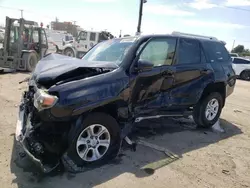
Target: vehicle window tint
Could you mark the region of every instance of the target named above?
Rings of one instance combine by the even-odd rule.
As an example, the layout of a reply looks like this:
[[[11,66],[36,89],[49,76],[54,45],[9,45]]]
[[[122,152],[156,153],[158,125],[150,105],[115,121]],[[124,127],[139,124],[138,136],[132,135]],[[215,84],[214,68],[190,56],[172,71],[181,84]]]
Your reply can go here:
[[[150,61],[155,65],[153,66],[170,65],[171,65],[173,61],[174,55],[175,53],[176,39],[172,38],[168,38],[164,39],[155,39],[149,42],[143,50],[141,54],[140,55],[140,59],[142,59]]]
[[[87,32],[83,31],[82,30],[79,34],[79,39],[82,40],[87,40]]]
[[[240,64],[240,59],[234,58],[233,59],[233,63],[236,64]]]
[[[233,61],[234,64],[250,64],[250,61],[242,59],[234,58]]]
[[[95,41],[96,37],[96,33],[90,33],[90,41]]]
[[[32,42],[35,43],[39,43],[39,35],[38,30],[34,30],[33,33],[32,38]]]
[[[180,39],[179,45],[178,58],[178,64],[187,64],[200,63],[201,61],[201,53],[200,46],[198,41],[193,39]]]
[[[211,62],[224,62],[229,61],[231,57],[230,56],[228,52],[223,43],[211,41],[203,41],[202,43],[204,48],[208,55]]]

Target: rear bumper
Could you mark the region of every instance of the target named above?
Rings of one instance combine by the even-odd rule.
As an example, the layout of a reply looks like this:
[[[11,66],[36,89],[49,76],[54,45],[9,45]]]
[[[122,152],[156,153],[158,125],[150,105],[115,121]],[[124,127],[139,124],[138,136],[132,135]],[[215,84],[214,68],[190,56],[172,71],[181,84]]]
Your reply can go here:
[[[229,80],[228,81],[227,85],[226,86],[226,97],[227,97],[233,93],[236,83],[237,76],[236,75],[234,76]]]

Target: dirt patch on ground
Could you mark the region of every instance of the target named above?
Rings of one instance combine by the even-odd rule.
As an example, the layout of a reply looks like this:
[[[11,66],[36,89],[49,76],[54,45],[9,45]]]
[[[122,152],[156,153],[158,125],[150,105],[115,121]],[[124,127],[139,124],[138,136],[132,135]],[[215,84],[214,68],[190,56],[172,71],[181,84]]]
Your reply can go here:
[[[16,73],[0,75],[0,105],[1,109],[0,114],[0,177],[1,187],[6,188],[64,188],[72,187],[76,188],[95,187],[120,187],[150,187],[164,188],[169,187],[188,187],[192,188],[197,187],[224,187],[228,188],[233,187],[250,187],[250,124],[248,119],[250,114],[250,82],[238,81],[233,95],[228,98],[220,120],[221,127],[226,131],[223,133],[215,132],[211,130],[197,130],[192,121],[184,120],[165,119],[152,121],[142,122],[139,126],[141,131],[136,134],[136,136],[145,139],[149,142],[168,149],[179,156],[179,159],[170,159],[163,153],[141,145],[138,145],[136,153],[125,148],[117,159],[106,165],[80,174],[58,173],[53,176],[43,176],[37,172],[36,168],[30,160],[19,154],[19,148],[14,141],[15,126],[17,114],[17,109],[20,99],[21,93],[26,87],[25,83],[19,85],[18,82],[27,77],[27,74]],[[141,169],[150,164],[159,165],[153,170],[145,171]]]

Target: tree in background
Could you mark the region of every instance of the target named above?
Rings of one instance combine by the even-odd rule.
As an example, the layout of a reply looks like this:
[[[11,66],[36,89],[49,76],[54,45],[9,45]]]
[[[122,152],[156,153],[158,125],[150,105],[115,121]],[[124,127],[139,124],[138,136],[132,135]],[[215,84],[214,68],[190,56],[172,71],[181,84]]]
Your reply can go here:
[[[243,52],[244,50],[244,46],[243,45],[239,45],[235,47],[232,51],[232,53],[238,53],[238,54]]]
[[[233,49],[231,52],[234,53],[238,53],[240,57],[241,56],[250,56],[250,50],[249,49],[245,49],[244,45],[239,45],[234,48]]]

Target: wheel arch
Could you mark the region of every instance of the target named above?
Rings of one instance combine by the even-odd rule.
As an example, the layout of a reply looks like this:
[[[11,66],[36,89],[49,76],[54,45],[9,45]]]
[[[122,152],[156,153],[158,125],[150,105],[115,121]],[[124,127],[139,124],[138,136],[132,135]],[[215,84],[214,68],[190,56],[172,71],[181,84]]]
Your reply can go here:
[[[125,101],[121,100],[116,100],[116,101],[105,104],[100,106],[96,106],[77,115],[78,118],[73,122],[72,126],[73,129],[77,129],[77,127],[89,114],[94,113],[104,113],[114,118],[120,126],[122,126],[122,122],[126,121],[129,117],[129,114],[128,105]],[[75,124],[76,126],[73,125]]]
[[[204,89],[199,100],[202,100],[203,99],[210,94],[214,92],[217,92],[221,94],[223,99],[223,108],[225,104],[226,94],[226,86],[224,82],[215,82],[213,83],[209,83]]]
[[[34,50],[22,50],[22,52],[21,56],[23,56],[26,52],[26,54],[29,53],[34,53],[38,56],[37,52]]]
[[[68,48],[69,49],[73,51],[75,56],[76,56],[76,52],[75,48],[71,45],[66,45],[62,51],[63,54],[65,54],[65,52]]]
[[[250,69],[244,69],[240,72],[239,76],[242,76],[240,75],[244,72],[248,72],[249,71],[250,73]]]

